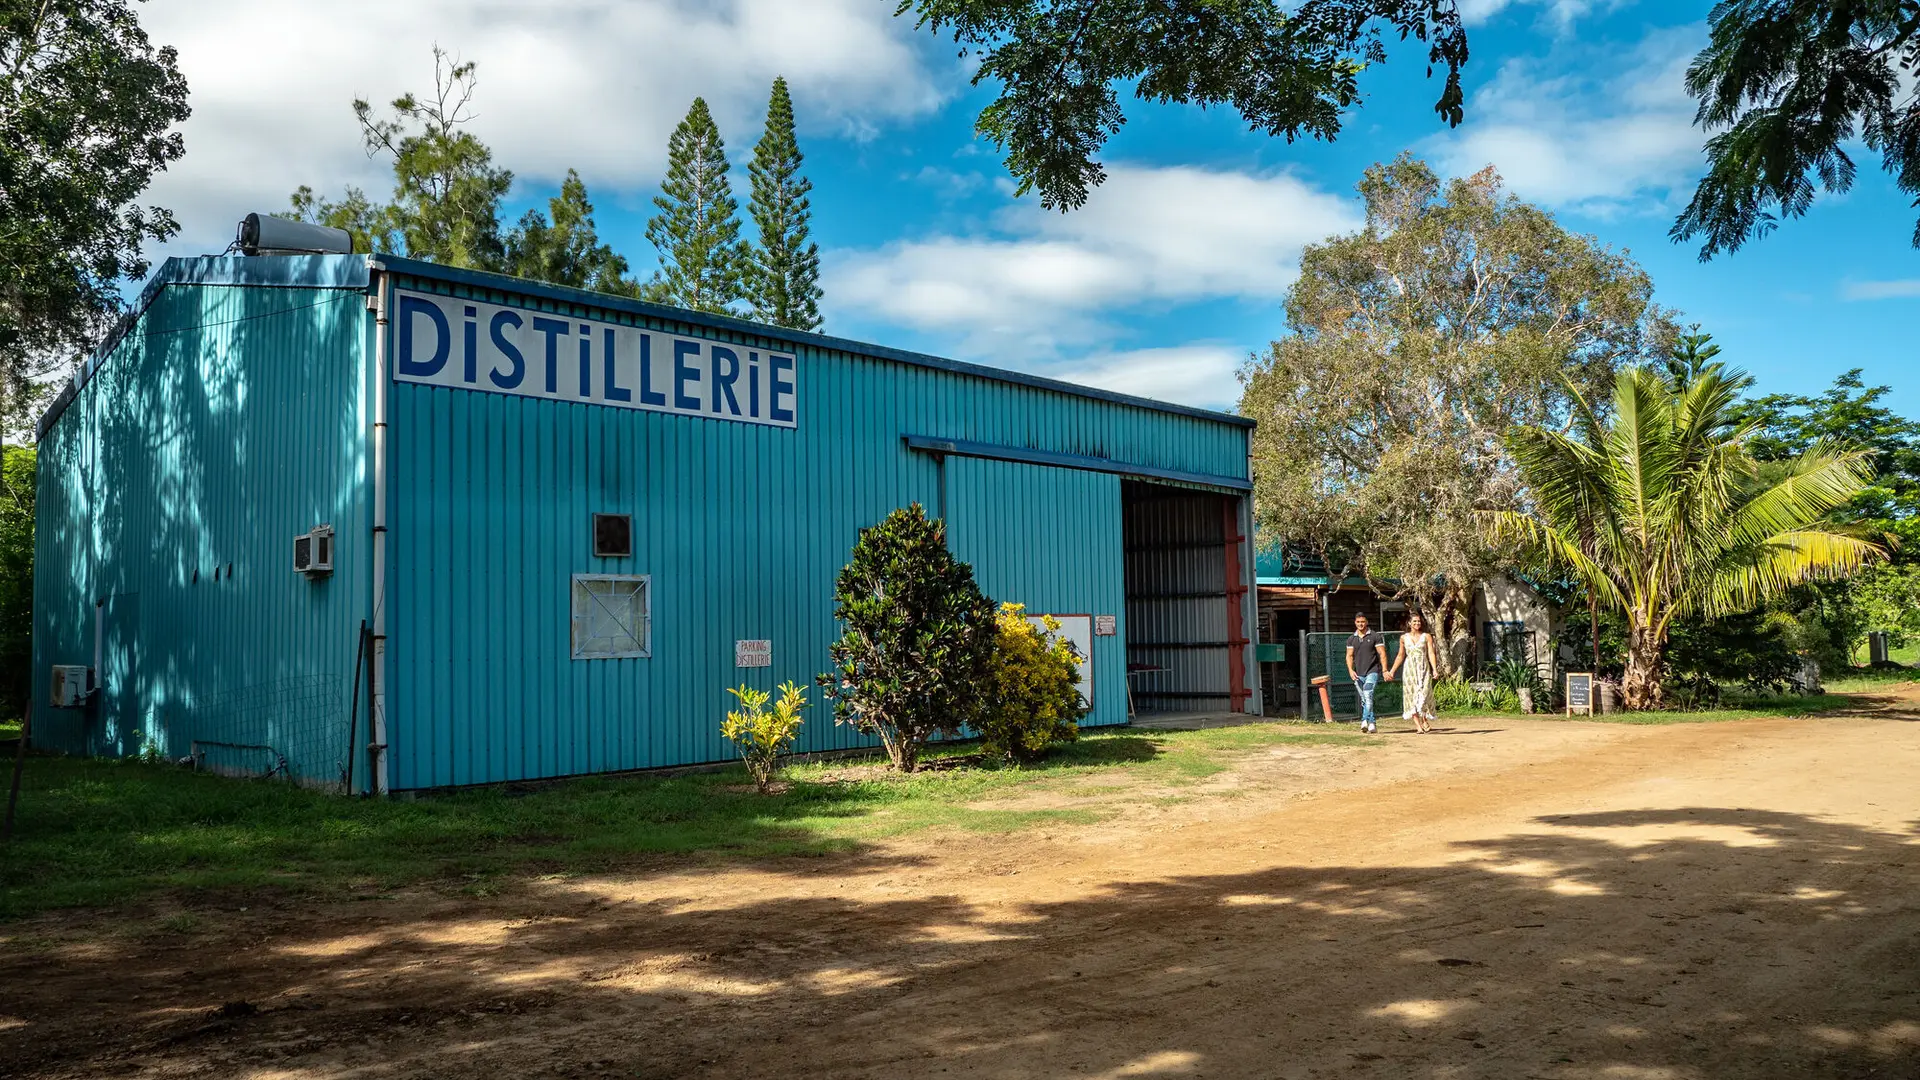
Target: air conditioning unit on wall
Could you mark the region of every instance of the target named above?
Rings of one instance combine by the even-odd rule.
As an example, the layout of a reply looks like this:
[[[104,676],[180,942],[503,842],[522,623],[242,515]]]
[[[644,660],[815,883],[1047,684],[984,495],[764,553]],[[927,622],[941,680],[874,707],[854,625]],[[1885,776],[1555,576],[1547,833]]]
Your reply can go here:
[[[294,538],[294,570],[311,578],[330,574],[333,569],[334,532],[331,524],[322,524]]]
[[[56,708],[77,708],[84,707],[92,691],[90,669],[84,665],[53,665],[51,669],[50,692],[50,704]]]

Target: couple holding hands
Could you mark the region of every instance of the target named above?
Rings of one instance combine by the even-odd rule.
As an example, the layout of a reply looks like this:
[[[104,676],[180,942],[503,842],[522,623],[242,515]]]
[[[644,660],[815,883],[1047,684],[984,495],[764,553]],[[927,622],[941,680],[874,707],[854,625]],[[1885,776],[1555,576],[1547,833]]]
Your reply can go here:
[[[1429,733],[1435,718],[1434,699],[1434,674],[1438,666],[1433,640],[1419,613],[1409,615],[1408,629],[1401,635],[1397,657],[1389,665],[1384,635],[1371,631],[1367,615],[1355,615],[1355,631],[1346,643],[1346,665],[1359,697],[1362,731],[1368,733],[1377,731],[1373,695],[1380,681],[1394,681],[1405,670],[1403,718],[1413,721],[1416,733]]]

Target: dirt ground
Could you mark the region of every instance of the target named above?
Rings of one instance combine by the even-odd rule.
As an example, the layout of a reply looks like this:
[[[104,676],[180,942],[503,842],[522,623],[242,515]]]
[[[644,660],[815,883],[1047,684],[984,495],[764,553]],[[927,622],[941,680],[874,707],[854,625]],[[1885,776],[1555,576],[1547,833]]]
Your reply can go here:
[[[0,930],[0,1074],[42,1077],[1160,1077],[1603,1078],[1920,1077],[1920,700],[1910,688],[1847,717],[1645,727],[1512,718],[1462,724],[1432,737],[1387,733],[1380,749],[1282,748],[1253,758],[1186,803],[1154,800],[1104,823],[993,836],[920,835],[846,856],[752,866],[684,861],[604,879],[538,881],[483,900],[426,890],[327,904],[236,899],[223,910],[198,909],[194,930],[166,931],[168,908],[45,917]]]

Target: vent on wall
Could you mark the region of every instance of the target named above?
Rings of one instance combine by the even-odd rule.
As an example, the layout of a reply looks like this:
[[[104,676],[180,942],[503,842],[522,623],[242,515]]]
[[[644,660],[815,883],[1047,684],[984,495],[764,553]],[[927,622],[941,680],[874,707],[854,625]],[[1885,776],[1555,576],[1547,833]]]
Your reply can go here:
[[[330,574],[333,569],[333,527],[329,524],[322,524],[294,538],[294,570],[311,578]]]
[[[593,552],[596,557],[631,557],[632,551],[631,516],[626,514],[605,514],[595,513],[593,517]]]

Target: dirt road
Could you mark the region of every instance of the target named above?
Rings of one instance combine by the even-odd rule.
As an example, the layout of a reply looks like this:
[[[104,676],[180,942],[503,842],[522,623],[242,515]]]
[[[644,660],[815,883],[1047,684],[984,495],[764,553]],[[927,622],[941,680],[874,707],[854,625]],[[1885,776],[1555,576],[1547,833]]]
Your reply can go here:
[[[1650,727],[1505,719],[1430,737],[1390,734],[1383,750],[1282,749],[1248,762],[1222,782],[1230,791],[1093,825],[1000,837],[923,836],[849,856],[756,867],[681,864],[616,879],[542,882],[482,901],[421,891],[351,904],[273,904],[205,913],[192,934],[114,934],[114,916],[50,917],[0,930],[0,1072],[19,1076],[462,1077],[1110,1077],[1655,1078],[1920,1077],[1920,703],[1910,696],[1858,717]]]

